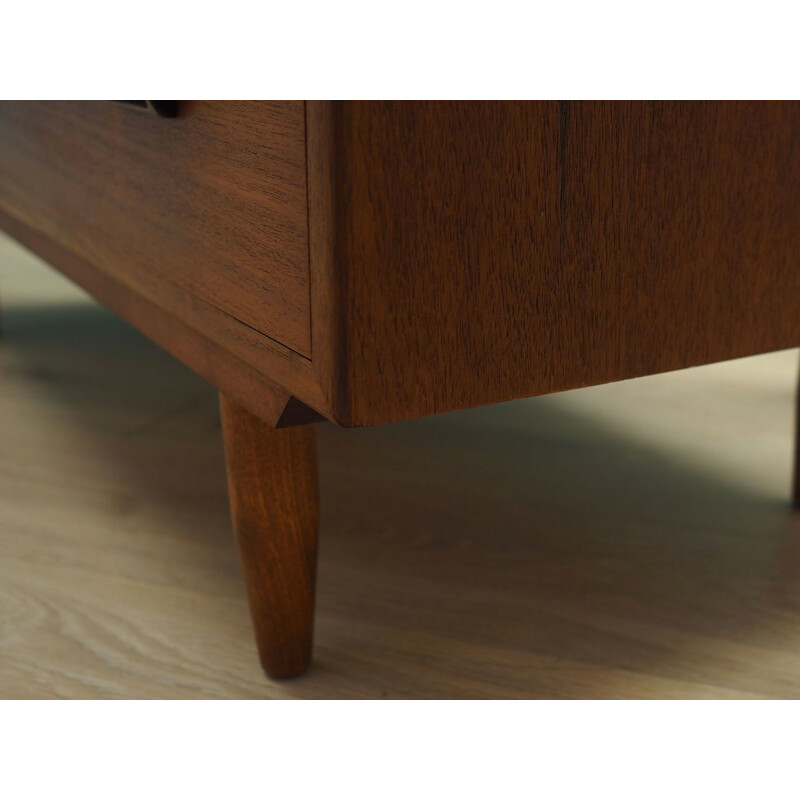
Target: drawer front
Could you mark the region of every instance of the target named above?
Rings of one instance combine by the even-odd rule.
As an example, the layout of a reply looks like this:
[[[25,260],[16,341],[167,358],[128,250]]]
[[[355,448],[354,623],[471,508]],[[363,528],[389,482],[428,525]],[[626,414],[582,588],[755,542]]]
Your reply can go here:
[[[107,102],[0,102],[0,209],[187,322],[183,297],[187,293],[309,359],[311,346],[304,103],[300,102],[186,102],[179,105],[179,116],[170,120]]]

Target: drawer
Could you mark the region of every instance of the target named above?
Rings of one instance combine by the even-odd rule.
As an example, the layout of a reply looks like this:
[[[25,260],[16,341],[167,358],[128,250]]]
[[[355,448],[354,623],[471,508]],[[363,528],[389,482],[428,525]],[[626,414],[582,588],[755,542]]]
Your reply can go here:
[[[0,104],[0,209],[177,317],[187,319],[187,297],[212,307],[307,358],[311,353],[304,103],[300,102],[259,103],[181,102],[178,118],[163,118],[107,102],[9,102]]]

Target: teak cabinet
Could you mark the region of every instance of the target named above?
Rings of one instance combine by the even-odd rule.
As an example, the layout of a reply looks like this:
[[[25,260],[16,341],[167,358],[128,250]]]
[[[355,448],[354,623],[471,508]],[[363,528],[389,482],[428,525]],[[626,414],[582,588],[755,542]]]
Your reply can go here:
[[[271,676],[293,675],[308,666],[311,651],[317,515],[314,423],[325,418],[345,426],[370,425],[579,387],[800,345],[800,104],[786,102],[178,102],[176,117],[165,118],[113,102],[0,102],[0,226],[220,389],[232,507],[263,665]]]

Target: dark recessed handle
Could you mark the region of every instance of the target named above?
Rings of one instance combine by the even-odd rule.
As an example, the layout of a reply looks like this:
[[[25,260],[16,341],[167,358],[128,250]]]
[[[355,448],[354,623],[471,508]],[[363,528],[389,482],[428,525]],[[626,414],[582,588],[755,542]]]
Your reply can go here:
[[[177,105],[178,101],[172,100],[149,101],[145,100],[124,100],[112,101],[121,104],[132,109],[164,117],[173,117],[177,116]]]

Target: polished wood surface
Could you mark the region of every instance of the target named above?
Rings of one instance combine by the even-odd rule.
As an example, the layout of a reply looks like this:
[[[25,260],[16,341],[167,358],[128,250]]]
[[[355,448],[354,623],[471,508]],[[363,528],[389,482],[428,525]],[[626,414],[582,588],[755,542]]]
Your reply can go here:
[[[800,294],[800,201],[799,104],[718,102],[308,103],[187,103],[175,120],[158,119],[109,104],[0,104],[0,225],[247,408],[269,420],[275,411],[261,396],[286,396],[347,427],[375,424],[649,374],[800,344],[795,298]]]
[[[220,404],[233,526],[237,536],[261,663],[268,676],[277,678],[294,676],[306,670],[311,663],[317,552],[318,504],[316,430],[312,424],[277,430],[222,394]]]
[[[315,664],[300,680],[267,682],[259,668],[239,561],[230,527],[217,391],[10,242],[0,236],[0,281],[5,332],[0,347],[0,501],[0,696],[103,698],[367,698],[395,697],[682,698],[800,697],[800,517],[789,508],[797,361],[795,351],[382,427],[348,431],[319,425],[321,529]]]
[[[332,147],[331,196],[328,222],[340,300],[337,419],[347,424],[371,424],[661,372],[800,344],[800,269],[800,103],[590,102],[586,103],[360,102],[328,105],[309,114],[309,129],[326,126]]]
[[[0,102],[0,210],[150,301],[222,345],[247,326],[307,358],[311,353],[304,103],[182,102],[176,119],[162,119],[107,102]]]

